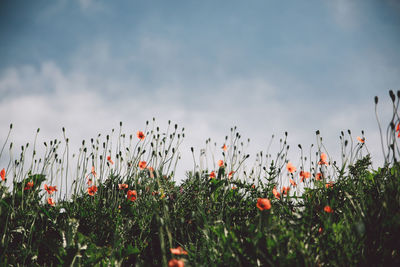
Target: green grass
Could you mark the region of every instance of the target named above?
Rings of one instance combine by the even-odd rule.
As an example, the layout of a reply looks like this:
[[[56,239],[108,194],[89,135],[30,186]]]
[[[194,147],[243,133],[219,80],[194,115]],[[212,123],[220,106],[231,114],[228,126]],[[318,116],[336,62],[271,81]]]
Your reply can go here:
[[[175,180],[176,165],[180,158],[179,147],[184,137],[184,131],[170,125],[164,134],[153,124],[146,123],[143,139],[123,134],[121,129],[102,140],[101,135],[85,144],[71,157],[65,132],[63,141],[54,140],[45,145],[45,155],[37,159],[34,143],[32,157],[28,153],[28,145],[24,146],[18,159],[11,158],[8,165],[4,166],[5,180],[0,182],[0,263],[4,266],[53,266],[57,265],[90,266],[166,266],[176,259],[189,266],[400,266],[400,169],[396,127],[400,121],[397,112],[399,102],[391,91],[393,103],[393,117],[382,140],[385,162],[382,167],[375,170],[371,168],[371,158],[366,147],[368,140],[363,143],[352,137],[350,132],[341,135],[341,164],[327,156],[327,165],[321,162],[321,154],[327,154],[317,131],[317,143],[307,157],[302,155],[294,173],[289,172],[286,137],[280,140],[280,151],[274,158],[267,152],[257,154],[253,167],[245,167],[248,160],[240,134],[233,128],[223,144],[212,144],[209,139],[201,161],[197,162],[193,148],[194,169],[189,171],[179,185]],[[261,210],[256,205],[260,198],[270,199],[271,208]],[[181,247],[187,254],[174,255],[170,249]],[[301,182],[300,171],[311,173]],[[44,185],[57,186],[57,191],[44,189]],[[281,191],[283,186],[291,188],[287,195]],[[137,195],[129,200],[130,190],[135,190]],[[87,189],[93,186],[98,189],[91,195]],[[48,203],[49,198],[53,198],[54,206]],[[146,161],[146,169],[138,167]],[[289,184],[291,178],[298,186]],[[220,167],[217,160],[224,160]],[[321,180],[315,179],[320,172]],[[216,178],[209,177],[213,171]],[[113,134],[117,135],[113,145]],[[226,151],[220,147],[227,145]]]

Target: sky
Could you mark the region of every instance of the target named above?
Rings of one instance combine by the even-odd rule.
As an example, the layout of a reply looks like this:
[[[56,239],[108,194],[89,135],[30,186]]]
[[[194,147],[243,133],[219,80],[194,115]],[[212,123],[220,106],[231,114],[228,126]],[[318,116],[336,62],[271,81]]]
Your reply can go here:
[[[279,138],[287,131],[294,163],[298,162],[297,143],[306,147],[315,142],[315,131],[320,130],[326,147],[333,155],[339,153],[340,131],[351,129],[354,138],[365,130],[366,143],[374,161],[379,163],[381,155],[378,127],[375,118],[373,97],[377,95],[380,99],[378,110],[384,125],[391,115],[388,89],[400,90],[400,1],[390,0],[222,1],[129,1],[63,0],[45,1],[0,0],[0,144],[4,143],[11,122],[14,126],[10,139],[17,144],[32,142],[37,128],[41,128],[39,140],[49,140],[62,137],[61,127],[65,127],[73,147],[78,148],[82,140],[108,133],[122,121],[125,133],[133,133],[144,128],[146,121],[155,117],[163,131],[169,120],[185,128],[186,138],[180,149],[182,156],[177,181],[184,177],[184,171],[193,167],[190,146],[199,151],[209,137],[219,145],[234,125],[245,139],[250,138],[249,152],[265,151],[273,134]],[[8,160],[3,156],[0,163],[4,164]]]

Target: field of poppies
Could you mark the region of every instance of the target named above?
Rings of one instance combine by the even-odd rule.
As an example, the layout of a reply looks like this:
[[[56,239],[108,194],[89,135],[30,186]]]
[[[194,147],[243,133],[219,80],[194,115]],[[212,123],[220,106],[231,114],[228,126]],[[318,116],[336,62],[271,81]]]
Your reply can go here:
[[[53,266],[57,265],[90,266],[296,266],[400,266],[400,156],[398,144],[400,129],[398,110],[400,93],[389,92],[393,103],[393,116],[389,125],[381,130],[384,164],[379,169],[372,169],[368,143],[364,136],[352,136],[351,132],[341,132],[341,159],[332,159],[325,149],[318,131],[316,144],[306,151],[299,144],[300,159],[287,159],[288,147],[285,136],[279,141],[280,150],[275,156],[263,151],[255,155],[255,162],[251,163],[244,149],[246,143],[234,127],[221,144],[207,140],[205,149],[198,150],[192,147],[194,166],[178,184],[175,174],[176,166],[180,159],[179,148],[185,135],[184,130],[170,123],[166,131],[162,133],[154,122],[147,122],[145,128],[132,135],[123,134],[122,128],[105,136],[99,135],[88,142],[83,141],[80,149],[73,155],[69,148],[69,141],[63,128],[64,138],[44,143],[44,154],[40,157],[36,154],[37,144],[25,145],[16,159],[10,151],[8,164],[0,167],[0,266]],[[8,137],[0,153],[4,157],[6,148],[13,149]]]

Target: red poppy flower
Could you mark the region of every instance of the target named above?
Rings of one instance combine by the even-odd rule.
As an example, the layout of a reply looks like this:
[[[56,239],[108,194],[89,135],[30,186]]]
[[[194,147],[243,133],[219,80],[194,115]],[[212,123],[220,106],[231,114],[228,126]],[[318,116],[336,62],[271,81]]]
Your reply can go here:
[[[289,180],[292,185],[292,186],[296,187],[297,185],[295,181],[291,179],[289,179]]]
[[[323,231],[323,228],[321,227],[319,227],[318,231],[320,235]]]
[[[142,170],[145,169],[147,165],[146,161],[140,161],[138,166],[140,166],[138,167]]]
[[[272,191],[276,199],[277,197],[278,201],[280,198],[280,194],[277,190],[275,186]]]
[[[175,255],[186,255],[188,254],[187,251],[185,251],[182,247],[178,246],[177,248],[170,248],[171,253]]]
[[[127,199],[131,201],[135,201],[137,197],[137,193],[136,190],[128,190],[127,193]]]
[[[54,191],[58,191],[56,187],[57,186],[49,186],[46,184],[45,183],[44,188],[47,192],[47,193],[51,195],[52,193],[53,195]]]
[[[216,178],[216,175],[214,171],[212,171],[209,176],[211,179]]]
[[[229,172],[228,177],[230,179],[233,177],[234,171],[230,171],[232,172]]]
[[[265,198],[258,198],[256,206],[262,211],[263,210],[269,210],[271,208],[271,204],[269,199]]]
[[[144,140],[145,136],[143,132],[142,131],[138,131],[137,133],[137,137],[141,140]]]
[[[255,185],[254,184],[250,187],[253,189],[255,189]]]
[[[360,138],[362,137],[357,136],[357,140],[361,143],[364,143],[365,142],[365,138]]]
[[[184,267],[184,262],[181,260],[175,259],[171,259],[168,264],[168,267]]]
[[[334,184],[334,182],[332,181],[329,182],[325,184],[327,185],[325,185],[327,189],[328,188],[332,188]]]
[[[315,177],[317,181],[320,181],[322,177],[322,173],[317,173]]]
[[[34,184],[33,185],[33,181],[30,181],[29,183],[28,181],[25,187],[24,190],[28,190],[32,189]]]
[[[290,189],[290,187],[282,187],[281,192],[283,195],[287,195]]]
[[[225,151],[227,151],[227,147],[225,143],[221,148]]]
[[[94,195],[97,191],[98,190],[97,186],[94,185],[88,188],[88,194],[92,196],[94,196]]]
[[[120,190],[122,190],[128,188],[128,185],[126,184],[118,184]]]
[[[396,128],[396,132],[399,132],[400,130],[400,123],[398,123]]]
[[[224,161],[223,160],[219,160],[218,162],[218,166],[221,167],[224,165]]]
[[[320,157],[320,161],[317,163],[320,165],[328,165],[327,159],[327,155],[324,153],[322,153]]]
[[[287,165],[287,170],[291,173],[295,172],[296,171],[296,167],[290,162],[288,162]]]
[[[52,206],[56,205],[55,204],[54,200],[52,198],[48,198],[47,201],[48,204]]]
[[[111,158],[111,156],[107,156],[107,160],[112,166],[114,163]]]
[[[333,209],[329,206],[328,205],[324,207],[324,211],[327,213],[332,213],[333,211]]]
[[[1,179],[4,181],[5,181],[5,177],[6,173],[4,167],[0,172]]]

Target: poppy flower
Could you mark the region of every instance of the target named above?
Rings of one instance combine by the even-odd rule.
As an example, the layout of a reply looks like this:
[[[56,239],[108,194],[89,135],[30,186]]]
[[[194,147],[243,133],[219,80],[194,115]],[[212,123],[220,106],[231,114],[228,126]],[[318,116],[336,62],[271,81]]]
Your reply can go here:
[[[237,188],[238,187],[234,186],[233,185],[232,190],[236,190]]]
[[[322,153],[320,157],[320,161],[317,163],[320,165],[328,165],[327,159],[327,155],[324,153]]]
[[[87,182],[88,185],[91,185],[92,183],[92,179],[89,178]]]
[[[258,198],[256,206],[262,211],[263,210],[269,210],[271,208],[271,204],[269,199],[265,198]]]
[[[365,142],[365,138],[360,138],[362,137],[357,136],[357,140],[361,143],[364,143]]]
[[[111,158],[111,156],[107,156],[107,160],[112,166],[114,163]]]
[[[56,186],[49,186],[46,184],[45,183],[44,188],[47,192],[47,193],[51,195],[52,193],[53,195],[54,191],[58,191],[57,190]]]
[[[142,131],[138,131],[137,133],[137,137],[141,140],[144,140],[145,136],[143,132]]]
[[[214,171],[212,171],[209,176],[211,179],[216,178],[216,175]]]
[[[324,211],[327,213],[332,213],[333,211],[333,209],[329,206],[328,205],[324,207]]]
[[[289,180],[292,185],[292,186],[296,187],[297,185],[295,181],[291,179],[289,179]]]
[[[1,179],[4,181],[5,181],[5,177],[6,173],[4,167],[0,172]]]
[[[319,227],[318,231],[320,235],[323,231],[323,228],[321,227]]]
[[[230,171],[228,175],[228,178],[231,179],[233,177],[234,171]]]
[[[122,190],[128,188],[128,185],[126,184],[118,184],[119,189]]]
[[[29,183],[28,181],[25,187],[24,190],[28,190],[32,189],[34,184],[33,185],[33,181],[30,181]]]
[[[145,169],[147,165],[146,161],[140,161],[138,165],[141,170]]]
[[[322,176],[322,173],[317,173],[315,177],[317,181],[320,181]]]
[[[290,187],[282,187],[281,192],[283,195],[287,195],[290,189]]]
[[[250,187],[253,189],[255,189],[255,185],[254,184]]]
[[[224,161],[223,160],[219,160],[218,162],[218,166],[221,167],[224,165]]]
[[[301,180],[301,182],[303,182],[305,178],[309,178],[311,174],[309,173],[311,172],[308,172],[300,171],[300,175],[299,173]]]
[[[225,151],[227,151],[227,147],[225,143],[221,148]]]
[[[280,194],[277,190],[275,186],[272,191],[276,199],[277,198],[279,200],[281,195]]]
[[[287,169],[290,173],[294,173],[296,171],[296,167],[290,162],[288,162],[287,165]]]
[[[400,123],[398,123],[396,128],[396,132],[400,132]]]
[[[55,204],[54,200],[52,198],[48,198],[47,201],[48,204],[52,206],[56,205]]]
[[[175,259],[171,259],[168,263],[168,267],[184,267],[184,262],[181,260]]]
[[[131,201],[135,201],[137,197],[137,193],[136,190],[128,190],[127,193],[127,199]]]
[[[334,184],[334,182],[332,181],[329,182],[325,184],[327,185],[325,185],[327,189],[328,188],[332,188]]]
[[[170,248],[171,253],[175,255],[186,255],[188,254],[187,251],[185,251],[182,247],[178,246],[177,248]]]
[[[96,176],[95,168],[93,165],[92,167],[91,173],[95,178]]]
[[[154,168],[152,167],[147,167],[147,169],[148,169],[150,174],[150,178],[154,178],[155,177],[154,174]]]
[[[94,185],[88,188],[88,194],[92,196],[94,196],[94,195],[97,191],[98,190],[97,186]]]

